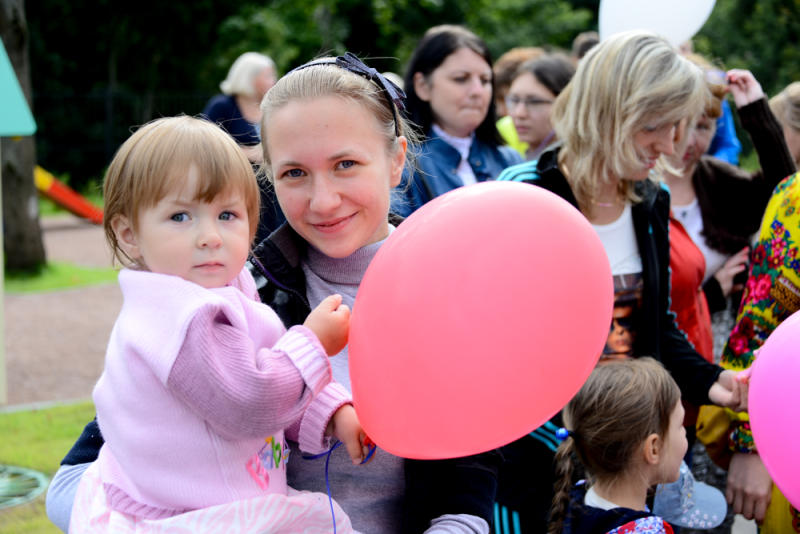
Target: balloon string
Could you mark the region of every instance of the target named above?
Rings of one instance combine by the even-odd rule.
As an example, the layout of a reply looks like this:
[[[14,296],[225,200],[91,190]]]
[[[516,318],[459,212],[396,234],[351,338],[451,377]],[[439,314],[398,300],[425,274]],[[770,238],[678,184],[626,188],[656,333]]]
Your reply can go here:
[[[302,458],[306,460],[314,460],[326,456],[325,465],[325,482],[333,524],[333,533],[336,534],[336,520],[332,500],[332,496],[330,487],[329,470],[329,464],[331,456],[334,450],[341,446],[342,442],[337,440],[333,444],[326,452],[313,455],[303,455]],[[369,461],[374,454],[377,448],[373,443],[369,448],[369,452],[365,458],[359,463],[362,465]]]

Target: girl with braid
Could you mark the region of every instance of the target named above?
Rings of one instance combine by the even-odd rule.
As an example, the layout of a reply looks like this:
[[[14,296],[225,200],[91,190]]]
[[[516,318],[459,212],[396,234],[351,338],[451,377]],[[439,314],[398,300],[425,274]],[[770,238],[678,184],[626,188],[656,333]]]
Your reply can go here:
[[[679,388],[667,370],[658,362],[647,356],[637,359],[617,360],[598,366],[578,393],[563,410],[564,426],[558,433],[563,440],[556,453],[556,485],[548,534],[631,533],[672,533],[673,529],[664,519],[652,513],[647,506],[648,489],[655,485],[678,481],[682,460],[688,446],[683,423],[684,411]],[[589,479],[572,486],[575,459],[579,460]],[[702,507],[705,499],[695,498],[690,501],[682,502],[681,506]]]

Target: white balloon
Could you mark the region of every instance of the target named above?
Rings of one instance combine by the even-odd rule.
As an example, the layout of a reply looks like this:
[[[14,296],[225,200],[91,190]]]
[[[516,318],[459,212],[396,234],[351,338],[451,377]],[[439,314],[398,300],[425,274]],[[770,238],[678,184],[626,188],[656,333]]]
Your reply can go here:
[[[664,37],[675,47],[692,38],[708,19],[714,7],[715,0],[601,0],[599,10],[599,35],[601,40],[620,32],[637,29],[648,30]]]

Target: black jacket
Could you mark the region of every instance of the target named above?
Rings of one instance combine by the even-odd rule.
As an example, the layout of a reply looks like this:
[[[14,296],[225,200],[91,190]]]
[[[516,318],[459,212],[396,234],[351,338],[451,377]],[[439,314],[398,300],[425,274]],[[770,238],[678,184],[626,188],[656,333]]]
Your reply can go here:
[[[668,222],[670,207],[669,192],[651,181],[644,181],[637,184],[636,192],[642,200],[632,206],[633,225],[642,262],[642,287],[641,320],[633,354],[650,356],[660,361],[668,369],[679,386],[684,398],[697,405],[709,404],[708,391],[722,371],[720,367],[707,362],[694,349],[675,323],[675,316],[669,310],[670,287]],[[554,430],[561,425],[560,414],[534,432],[504,447],[502,451],[506,461],[501,468],[498,491],[498,501],[502,507],[518,513],[522,533],[545,532],[555,479],[553,460],[557,443]],[[507,169],[504,177],[542,187],[560,196],[578,209],[577,201],[565,177],[558,167],[557,161],[559,146],[542,153],[534,168],[530,163],[520,167]]]

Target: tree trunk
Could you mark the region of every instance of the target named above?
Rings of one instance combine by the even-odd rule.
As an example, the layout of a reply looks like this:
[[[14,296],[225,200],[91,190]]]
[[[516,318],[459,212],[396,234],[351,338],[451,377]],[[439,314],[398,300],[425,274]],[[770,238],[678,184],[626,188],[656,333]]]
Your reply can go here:
[[[30,270],[40,267],[46,260],[38,214],[38,201],[33,175],[36,160],[34,137],[27,136],[19,138],[3,138],[0,144],[0,171],[2,175],[3,238],[5,263],[7,270]],[[0,35],[28,103],[32,107],[30,72],[28,49],[28,32],[23,0],[0,0]]]

